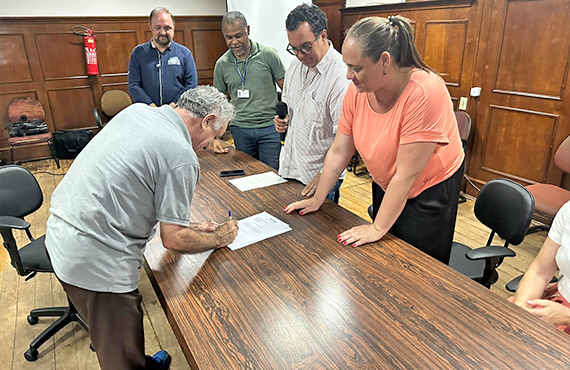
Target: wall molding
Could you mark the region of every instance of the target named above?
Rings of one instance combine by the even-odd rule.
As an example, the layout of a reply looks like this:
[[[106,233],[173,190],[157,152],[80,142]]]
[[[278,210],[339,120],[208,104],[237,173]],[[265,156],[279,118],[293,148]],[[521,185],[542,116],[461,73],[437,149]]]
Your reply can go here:
[[[35,23],[55,23],[59,24],[64,23],[79,23],[83,22],[102,23],[116,23],[117,21],[126,22],[141,22],[148,23],[149,19],[148,16],[95,16],[91,17],[85,16],[78,16],[74,17],[70,16],[64,16],[28,17],[24,16],[22,17],[18,16],[12,17],[0,16],[0,21],[3,25],[13,23],[17,24],[22,22]],[[214,15],[212,16],[175,16],[175,21],[182,21],[209,22],[221,19],[221,15]]]
[[[374,12],[380,12],[393,10],[398,11],[442,8],[457,7],[468,7],[473,5],[478,0],[427,0],[423,1],[418,1],[394,4],[389,4],[369,6],[342,8],[340,10],[342,14],[354,14]]]

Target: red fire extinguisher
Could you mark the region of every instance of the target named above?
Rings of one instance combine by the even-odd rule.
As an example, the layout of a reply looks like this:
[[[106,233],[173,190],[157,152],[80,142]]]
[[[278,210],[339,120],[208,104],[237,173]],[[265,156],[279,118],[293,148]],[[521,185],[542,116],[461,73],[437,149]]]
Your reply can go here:
[[[83,38],[84,42],[85,58],[86,59],[87,73],[90,75],[95,75],[99,74],[95,36],[92,29],[87,28],[82,26],[72,26],[72,32],[76,34],[84,36]],[[81,29],[84,31],[79,31],[76,29]]]

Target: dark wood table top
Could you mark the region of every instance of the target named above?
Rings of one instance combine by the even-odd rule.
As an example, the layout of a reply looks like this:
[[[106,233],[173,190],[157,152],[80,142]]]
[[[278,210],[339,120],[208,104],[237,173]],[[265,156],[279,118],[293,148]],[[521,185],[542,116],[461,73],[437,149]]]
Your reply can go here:
[[[290,224],[292,231],[235,251],[226,248],[195,255],[178,254],[164,249],[158,236],[148,245],[145,254],[147,271],[172,327],[191,366],[200,369],[541,369],[568,369],[570,365],[570,337],[537,319],[476,283],[398,239],[389,235],[380,242],[357,248],[339,245],[335,237],[344,230],[367,221],[327,200],[320,211],[303,216],[285,214],[282,210],[287,204],[300,198],[301,184],[292,182],[242,193],[218,174],[220,170],[244,169],[247,175],[269,171],[269,167],[234,149],[227,155],[217,155],[203,150],[199,155],[202,172],[191,210],[193,221],[226,221],[229,208],[237,220],[265,211]]]

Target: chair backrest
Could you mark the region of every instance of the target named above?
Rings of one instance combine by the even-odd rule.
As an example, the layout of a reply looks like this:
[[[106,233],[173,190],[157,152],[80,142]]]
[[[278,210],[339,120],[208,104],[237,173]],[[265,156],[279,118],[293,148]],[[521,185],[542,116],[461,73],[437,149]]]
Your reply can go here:
[[[454,111],[457,122],[459,132],[461,140],[463,144],[464,150],[467,144],[470,133],[471,127],[471,117],[466,112],[462,111]]]
[[[45,117],[45,112],[41,103],[36,99],[28,97],[23,98],[17,98],[11,101],[8,107],[8,116],[10,122],[18,122],[22,116],[26,116],[27,120],[37,120],[44,121]]]
[[[12,216],[22,218],[34,212],[41,207],[43,200],[43,195],[39,185],[33,174],[26,169],[22,167],[14,165],[0,166],[0,216]]]
[[[555,154],[554,161],[556,166],[564,172],[566,173],[570,173],[570,136],[568,136],[561,144],[557,150]]]
[[[475,214],[478,220],[500,236],[510,244],[517,245],[521,243],[526,235],[526,232],[531,222],[534,210],[534,199],[532,195],[526,188],[519,184],[510,180],[504,179],[493,179],[485,184],[482,188],[477,198],[475,205]]]
[[[123,109],[128,106],[132,104],[132,100],[129,94],[123,90],[109,90],[102,95],[101,102],[101,109],[105,115],[109,117],[113,117]]]

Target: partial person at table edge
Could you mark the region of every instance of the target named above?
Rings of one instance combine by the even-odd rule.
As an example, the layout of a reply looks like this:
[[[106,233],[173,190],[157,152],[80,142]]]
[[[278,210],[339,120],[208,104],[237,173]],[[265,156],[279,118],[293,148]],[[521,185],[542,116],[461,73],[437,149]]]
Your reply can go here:
[[[540,251],[524,275],[519,284],[515,295],[508,300],[525,309],[535,316],[565,332],[570,335],[570,280],[567,276],[570,276],[570,202],[566,202],[561,208],[554,219],[546,239]],[[559,269],[559,281],[555,284],[547,286],[557,269]]]
[[[464,168],[464,155],[450,96],[443,79],[423,61],[415,45],[409,20],[400,16],[387,18],[371,17],[360,20],[349,29],[342,50],[343,58],[348,68],[347,77],[353,82],[345,95],[337,135],[327,155],[318,188],[313,198],[290,204],[284,210],[289,213],[296,210],[302,215],[319,209],[328,193],[357,149],[374,181],[372,193],[373,198],[374,220],[372,224],[354,227],[341,233],[337,238],[340,243],[356,247],[380,240],[389,232],[444,263],[448,263],[452,244],[457,208],[458,195]]]

